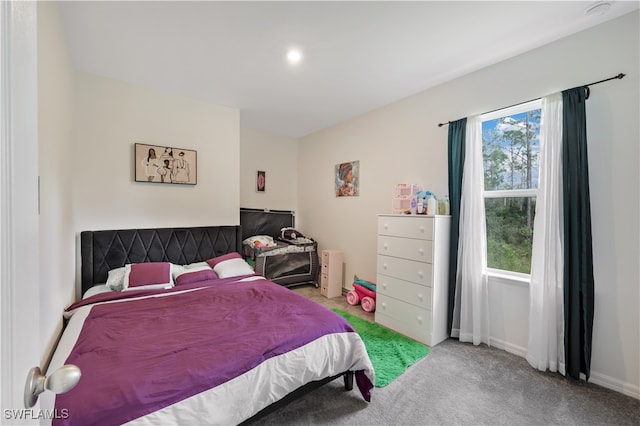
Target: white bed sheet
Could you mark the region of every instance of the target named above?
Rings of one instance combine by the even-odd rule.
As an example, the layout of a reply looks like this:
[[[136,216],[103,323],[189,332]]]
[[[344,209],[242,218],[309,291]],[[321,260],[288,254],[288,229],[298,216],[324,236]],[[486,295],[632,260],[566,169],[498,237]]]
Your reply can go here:
[[[248,372],[221,385],[165,408],[127,423],[127,425],[150,426],[174,424],[207,425],[229,425],[238,424],[307,383],[336,375],[349,370],[363,370],[372,383],[375,383],[374,370],[366,354],[366,348],[357,333],[336,333],[324,336],[306,345],[288,353],[269,359]],[[349,356],[335,357],[335,354],[349,354]],[[353,392],[359,392],[355,385]]]

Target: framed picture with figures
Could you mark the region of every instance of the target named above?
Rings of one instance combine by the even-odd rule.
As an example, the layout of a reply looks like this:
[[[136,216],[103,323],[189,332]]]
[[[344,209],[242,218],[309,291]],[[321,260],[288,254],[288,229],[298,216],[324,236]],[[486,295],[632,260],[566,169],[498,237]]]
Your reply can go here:
[[[166,184],[178,184],[195,185],[197,182],[197,152],[194,150],[139,143],[135,143],[135,182],[144,182]]]

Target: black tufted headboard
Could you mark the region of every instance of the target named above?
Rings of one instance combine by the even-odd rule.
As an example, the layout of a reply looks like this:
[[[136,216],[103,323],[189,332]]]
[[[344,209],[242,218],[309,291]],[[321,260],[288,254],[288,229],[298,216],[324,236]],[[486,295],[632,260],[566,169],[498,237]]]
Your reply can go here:
[[[187,264],[205,260],[231,252],[242,252],[241,226],[216,226],[212,227],[138,229],[118,230],[86,231],[81,232],[81,278],[82,294],[94,285],[106,282],[109,270],[131,263],[166,261],[177,264]]]

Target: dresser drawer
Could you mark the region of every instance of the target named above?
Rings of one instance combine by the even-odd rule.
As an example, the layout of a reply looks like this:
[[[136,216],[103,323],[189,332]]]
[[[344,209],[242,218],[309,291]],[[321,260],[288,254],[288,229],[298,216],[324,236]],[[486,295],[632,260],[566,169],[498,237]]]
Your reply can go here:
[[[406,281],[380,274],[377,277],[377,295],[383,295],[392,297],[401,301],[403,301],[424,309],[431,309],[432,291],[431,287],[416,284]]]
[[[415,216],[378,216],[378,235],[385,235],[412,238],[433,240],[433,217],[422,217],[413,215]]]
[[[375,321],[380,324],[397,331],[409,337],[429,345],[430,344],[431,316],[431,311],[417,307],[381,294],[377,295],[375,317]]]
[[[377,273],[380,274],[397,278],[426,286],[431,284],[432,265],[429,263],[420,262],[392,257],[391,256],[377,255]]]
[[[386,255],[390,256],[431,263],[433,258],[432,247],[432,241],[428,240],[422,240],[389,236],[383,235],[379,235],[377,240],[378,242],[378,254]]]

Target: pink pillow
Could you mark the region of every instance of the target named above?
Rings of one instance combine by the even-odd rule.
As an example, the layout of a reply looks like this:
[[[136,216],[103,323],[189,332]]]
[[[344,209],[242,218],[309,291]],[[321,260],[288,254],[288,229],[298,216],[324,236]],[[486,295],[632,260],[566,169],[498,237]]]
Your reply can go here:
[[[127,288],[155,285],[161,286],[164,285],[168,287],[173,285],[171,274],[171,264],[168,262],[149,262],[147,263],[142,263],[127,265],[128,270],[125,273],[124,287]]]
[[[238,259],[236,258],[242,259],[242,257],[239,253],[235,252],[234,252],[223,255],[207,260],[206,263],[207,263],[213,268],[218,264],[221,262],[232,259]]]
[[[200,270],[192,272],[186,272],[176,277],[175,281],[176,285],[184,285],[196,282],[217,279],[218,275],[211,269],[204,270]]]

